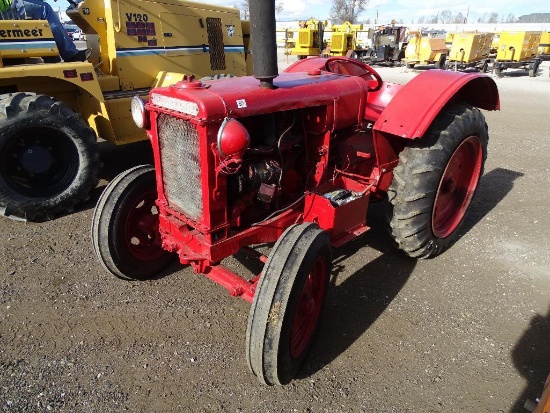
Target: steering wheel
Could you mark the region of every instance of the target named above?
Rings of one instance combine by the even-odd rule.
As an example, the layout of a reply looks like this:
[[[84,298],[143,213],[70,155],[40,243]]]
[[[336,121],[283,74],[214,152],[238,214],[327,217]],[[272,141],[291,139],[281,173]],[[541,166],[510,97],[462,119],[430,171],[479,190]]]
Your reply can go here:
[[[330,72],[334,73],[360,77],[368,82],[368,90],[372,92],[380,90],[383,82],[381,76],[371,67],[356,60],[340,57],[329,57],[325,63],[325,69]]]

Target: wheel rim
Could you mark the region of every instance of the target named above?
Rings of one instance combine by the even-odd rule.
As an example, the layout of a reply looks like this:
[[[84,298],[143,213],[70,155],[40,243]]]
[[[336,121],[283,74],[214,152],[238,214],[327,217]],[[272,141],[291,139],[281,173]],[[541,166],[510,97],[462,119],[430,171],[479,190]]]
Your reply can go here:
[[[0,154],[1,172],[8,186],[22,195],[34,198],[49,197],[57,195],[69,187],[76,177],[79,166],[79,158],[77,149],[63,133],[55,129],[47,127],[30,127],[15,133]]]
[[[157,261],[165,252],[162,248],[161,240],[159,230],[159,219],[157,207],[155,203],[157,195],[155,191],[149,191],[141,196],[133,203],[127,216],[124,228],[126,244],[130,253],[139,261]]]
[[[446,167],[439,184],[432,214],[432,229],[435,236],[439,238],[444,238],[450,235],[457,227],[463,218],[478,184],[482,165],[482,147],[478,138],[474,136],[470,136],[461,142],[452,155]]]
[[[306,279],[297,303],[291,331],[290,348],[291,356],[295,359],[300,358],[306,349],[312,338],[318,322],[324,300],[326,290],[327,264],[325,257],[318,257]]]

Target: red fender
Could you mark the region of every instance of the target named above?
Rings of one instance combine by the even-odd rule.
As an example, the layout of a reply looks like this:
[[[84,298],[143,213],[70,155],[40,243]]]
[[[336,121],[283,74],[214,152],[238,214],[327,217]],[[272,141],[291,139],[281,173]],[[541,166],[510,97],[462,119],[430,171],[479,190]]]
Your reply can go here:
[[[497,87],[493,79],[489,77],[475,73],[466,74],[452,71],[438,70],[429,70],[415,77],[400,89],[389,102],[376,121],[373,128],[375,132],[394,135],[404,138],[414,139],[422,136],[445,105],[452,102],[465,102],[473,106],[488,110],[496,110],[500,109],[499,97]]]

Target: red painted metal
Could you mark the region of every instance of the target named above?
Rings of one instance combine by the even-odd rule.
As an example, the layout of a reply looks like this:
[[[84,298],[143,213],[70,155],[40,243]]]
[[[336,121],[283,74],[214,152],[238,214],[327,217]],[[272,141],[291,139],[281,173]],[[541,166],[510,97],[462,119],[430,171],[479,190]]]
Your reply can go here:
[[[391,99],[374,124],[374,133],[382,132],[404,138],[419,138],[424,134],[442,108],[450,102],[465,102],[484,109],[491,110],[499,109],[499,102],[498,93],[495,82],[491,78],[472,73],[466,74],[452,71],[436,70],[430,70],[417,76],[410,81]]]
[[[155,202],[157,194],[153,190],[144,194],[140,199],[136,201],[126,219],[125,225],[123,226],[125,233],[124,240],[125,238],[129,250],[137,259],[143,262],[148,261],[156,261],[165,253],[162,248],[159,230],[159,217],[156,209]]]
[[[462,219],[470,203],[478,184],[481,173],[482,159],[482,148],[479,139],[474,136],[470,136],[463,141],[453,153],[446,167],[439,184],[432,214],[432,228],[434,235],[440,238],[445,238],[454,231]]]
[[[292,358],[299,359],[310,342],[317,325],[326,293],[326,280],[328,276],[328,264],[324,257],[319,257],[314,263],[310,273],[306,279],[300,294],[293,317],[290,342],[290,351]]]
[[[254,295],[256,283],[247,281],[223,265],[211,265],[204,272],[205,276],[228,290],[231,296],[235,297],[239,297],[251,303]]]

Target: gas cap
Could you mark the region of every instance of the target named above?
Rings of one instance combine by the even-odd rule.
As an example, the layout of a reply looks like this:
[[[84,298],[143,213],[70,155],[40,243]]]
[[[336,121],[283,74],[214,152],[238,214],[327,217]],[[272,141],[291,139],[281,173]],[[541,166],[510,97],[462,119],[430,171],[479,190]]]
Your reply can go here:
[[[321,75],[321,70],[319,69],[310,69],[307,73],[308,75],[313,76],[317,76]]]
[[[179,82],[175,84],[175,87],[179,89],[195,89],[204,88],[205,86],[203,83],[198,80],[195,80],[195,76],[193,75],[189,76],[185,75],[182,81]]]

